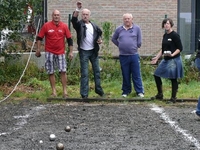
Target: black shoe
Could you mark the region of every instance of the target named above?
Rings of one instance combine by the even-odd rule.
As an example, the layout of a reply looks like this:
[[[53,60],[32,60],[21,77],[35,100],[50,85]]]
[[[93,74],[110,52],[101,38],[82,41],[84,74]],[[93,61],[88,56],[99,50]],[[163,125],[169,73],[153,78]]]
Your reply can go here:
[[[103,93],[102,94],[98,94],[100,95],[98,96],[105,97],[105,94]]]
[[[163,94],[161,93],[159,93],[153,97],[151,97],[152,100],[156,99],[161,100],[163,100]]]
[[[85,95],[81,95],[82,99],[88,99],[88,96],[87,95],[83,96]]]
[[[99,96],[104,97],[104,92],[100,93],[97,93]]]
[[[167,100],[166,104],[176,103],[176,98],[173,98],[173,96],[168,102]]]
[[[82,99],[81,101],[80,99],[80,102],[89,103],[89,100],[87,95],[83,96],[85,95],[81,95]]]

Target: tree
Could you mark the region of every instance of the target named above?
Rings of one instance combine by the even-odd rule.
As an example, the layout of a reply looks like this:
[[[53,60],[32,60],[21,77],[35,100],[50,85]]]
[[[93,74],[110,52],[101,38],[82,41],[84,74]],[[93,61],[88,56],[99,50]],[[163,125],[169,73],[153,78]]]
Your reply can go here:
[[[27,22],[27,18],[29,14],[25,11],[27,11],[27,7],[28,5],[31,6],[34,11],[33,10],[33,15],[32,17],[37,14],[40,14],[42,9],[42,0],[0,0],[0,15],[0,31],[6,28],[10,29],[11,30],[15,31],[19,30],[22,26],[23,24]]]
[[[21,33],[23,32],[26,27],[28,29],[24,31],[27,31],[31,35],[35,34],[35,27],[36,29],[35,20],[35,16],[40,15],[42,11],[42,4],[43,0],[0,0],[0,33],[0,37],[4,37],[4,41],[0,40],[1,44],[0,51],[0,53],[5,51],[3,50],[6,49],[9,51],[17,51],[15,50],[20,49],[22,48],[17,48],[13,43],[11,47],[5,47],[7,46],[6,42],[9,41],[14,41],[18,40],[18,42],[23,42],[19,45],[24,45],[26,38],[27,37],[23,38]],[[5,31],[6,28],[8,32],[9,30],[11,34],[6,33],[1,31]],[[21,47],[25,47],[27,46],[23,46]]]

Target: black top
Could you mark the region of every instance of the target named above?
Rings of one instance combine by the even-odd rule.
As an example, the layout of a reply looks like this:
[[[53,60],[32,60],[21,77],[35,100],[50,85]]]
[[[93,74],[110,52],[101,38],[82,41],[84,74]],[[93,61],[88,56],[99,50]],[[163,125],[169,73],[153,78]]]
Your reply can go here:
[[[166,32],[163,36],[162,45],[162,53],[163,55],[164,51],[171,51],[171,53],[175,52],[177,48],[178,49],[181,51],[183,50],[182,44],[181,41],[179,34],[178,34],[174,31],[172,31],[172,32],[168,34]],[[174,57],[164,56],[164,59],[171,59],[177,57],[181,56],[180,55],[180,53],[175,56]]]

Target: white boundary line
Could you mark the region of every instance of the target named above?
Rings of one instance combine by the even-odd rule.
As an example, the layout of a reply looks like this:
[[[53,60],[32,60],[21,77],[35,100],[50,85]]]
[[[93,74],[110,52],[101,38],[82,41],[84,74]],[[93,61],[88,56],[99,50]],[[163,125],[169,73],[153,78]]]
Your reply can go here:
[[[161,108],[154,104],[151,104],[151,108],[150,109],[154,111],[159,114],[160,114],[160,117],[168,124],[177,132],[182,134],[185,140],[190,142],[194,144],[194,146],[200,150],[200,144],[197,139],[192,136],[191,134],[187,133],[188,131],[181,128],[180,128],[176,122],[172,120],[171,119],[165,112],[163,108]]]

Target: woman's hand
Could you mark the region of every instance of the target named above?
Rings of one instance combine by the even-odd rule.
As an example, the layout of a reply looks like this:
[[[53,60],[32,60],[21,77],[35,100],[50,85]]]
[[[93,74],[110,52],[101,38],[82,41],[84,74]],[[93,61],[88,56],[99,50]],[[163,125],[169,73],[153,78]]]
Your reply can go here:
[[[158,58],[157,57],[153,57],[151,61],[151,64],[156,64],[158,60]]]

